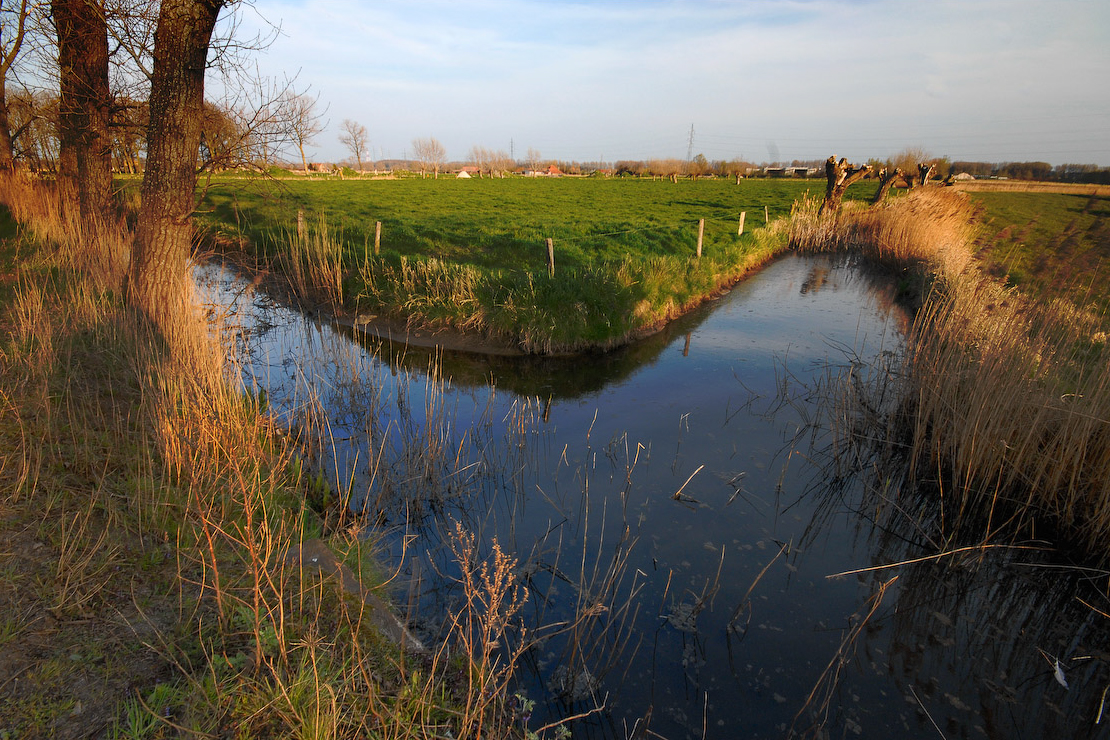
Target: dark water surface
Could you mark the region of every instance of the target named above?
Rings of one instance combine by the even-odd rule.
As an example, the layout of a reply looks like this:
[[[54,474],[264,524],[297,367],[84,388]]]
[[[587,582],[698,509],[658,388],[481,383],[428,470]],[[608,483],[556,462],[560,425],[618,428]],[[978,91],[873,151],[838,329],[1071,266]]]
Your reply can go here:
[[[844,260],[791,256],[773,264],[725,296],[645,342],[610,355],[556,360],[518,360],[437,353],[362,340],[353,331],[300,315],[246,289],[230,270],[211,266],[197,273],[223,311],[231,307],[242,330],[249,382],[266,390],[272,408],[293,420],[316,398],[327,411],[334,469],[359,508],[366,512],[404,586],[397,596],[418,629],[435,638],[460,595],[447,539],[457,523],[477,535],[483,555],[496,543],[517,560],[517,580],[529,593],[523,616],[537,642],[522,658],[519,691],[537,703],[529,728],[605,705],[606,709],[571,724],[575,736],[626,738],[650,708],[650,731],[665,738],[886,737],[1017,738],[1104,736],[1110,716],[1097,723],[1109,676],[1106,619],[1084,605],[1106,590],[1106,574],[1063,571],[1042,551],[999,547],[841,576],[835,574],[929,556],[964,543],[938,545],[933,524],[918,521],[899,493],[898,475],[857,465],[834,453],[847,419],[832,400],[832,389],[875,380],[901,349],[902,321],[887,287]],[[570,635],[551,625],[576,623]]]

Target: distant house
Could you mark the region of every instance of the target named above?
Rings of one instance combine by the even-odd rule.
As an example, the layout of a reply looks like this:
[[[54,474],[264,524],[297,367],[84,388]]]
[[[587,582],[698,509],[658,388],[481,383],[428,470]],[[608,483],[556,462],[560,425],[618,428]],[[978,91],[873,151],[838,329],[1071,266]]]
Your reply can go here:
[[[766,177],[806,177],[817,172],[816,168],[811,168],[804,166],[788,166],[784,167],[764,167],[764,173]]]
[[[554,164],[550,164],[545,173],[547,176],[560,177],[565,174]]]

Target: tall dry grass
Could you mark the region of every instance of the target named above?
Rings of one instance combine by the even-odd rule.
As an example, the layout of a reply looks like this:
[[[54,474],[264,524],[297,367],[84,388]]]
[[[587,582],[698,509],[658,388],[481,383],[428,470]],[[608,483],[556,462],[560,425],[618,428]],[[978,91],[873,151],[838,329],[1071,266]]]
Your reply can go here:
[[[854,251],[882,264],[902,269],[916,269],[938,274],[945,278],[954,278],[966,270],[972,259],[968,246],[972,227],[972,214],[966,197],[947,189],[925,188],[913,191],[905,197],[887,200],[875,206],[868,206],[860,202],[845,202],[839,214],[823,217],[818,215],[820,199],[807,196],[795,204],[791,218],[789,241],[793,248],[809,251]]]
[[[849,249],[901,269],[928,273],[930,289],[910,332],[902,375],[904,395],[899,433],[908,432],[911,464],[919,480],[930,482],[957,515],[948,525],[983,524],[988,535],[1004,527],[1046,526],[1057,528],[1101,559],[1109,555],[1104,544],[1110,533],[1110,373],[1110,349],[1102,319],[1052,296],[1031,299],[985,275],[971,256],[972,210],[965,196],[947,189],[926,187],[872,209],[850,204],[836,217],[818,220],[813,203],[801,203],[795,214],[791,243],[800,248]]]
[[[304,304],[320,303],[333,312],[342,307],[344,295],[343,286],[344,275],[343,258],[343,245],[337,236],[330,230],[325,217],[321,215],[313,228],[300,228],[285,234],[278,252],[277,265],[284,275],[295,296]]]
[[[1,352],[0,435],[12,443],[0,461],[6,511],[26,511],[54,552],[52,577],[41,584],[42,601],[57,614],[104,620],[105,653],[122,637],[107,625],[143,633],[164,664],[162,683],[137,686],[130,698],[105,692],[94,700],[118,706],[117,735],[160,733],[284,737],[424,737],[496,735],[505,727],[506,690],[518,652],[498,659],[496,642],[512,627],[515,561],[501,553],[487,570],[465,553],[464,605],[454,617],[460,628],[453,642],[431,655],[412,655],[384,639],[370,594],[378,585],[362,578],[373,549],[358,527],[326,528],[321,513],[307,505],[310,478],[291,435],[281,433],[259,399],[244,393],[223,330],[207,322],[192,300],[182,309],[180,327],[173,337],[158,336],[119,301],[129,236],[121,230],[100,259],[84,246],[82,228],[67,215],[73,212],[48,187],[17,176],[0,180],[0,196],[22,223],[21,279],[6,320],[12,331]],[[320,537],[353,567],[355,590],[295,556],[304,542]],[[135,558],[146,564],[143,582],[166,579],[177,609],[167,609],[160,588],[135,592]],[[459,670],[476,680],[457,691],[444,674]],[[123,619],[118,598],[130,590],[134,597]]]

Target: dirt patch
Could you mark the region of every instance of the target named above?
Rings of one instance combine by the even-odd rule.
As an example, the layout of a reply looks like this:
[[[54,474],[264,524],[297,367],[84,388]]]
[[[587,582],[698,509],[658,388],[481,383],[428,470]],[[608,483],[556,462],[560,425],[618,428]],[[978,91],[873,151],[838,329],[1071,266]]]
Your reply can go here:
[[[44,585],[56,582],[59,551],[37,536],[37,523],[8,509],[0,526],[0,550],[5,558],[4,576],[0,581],[0,662],[0,736],[16,738],[80,738],[104,736],[126,699],[171,676],[173,665],[156,649],[165,635],[172,635],[180,619],[176,609],[177,599],[165,594],[140,572],[122,568],[115,570],[94,602],[79,610],[57,609],[42,597],[53,592]]]

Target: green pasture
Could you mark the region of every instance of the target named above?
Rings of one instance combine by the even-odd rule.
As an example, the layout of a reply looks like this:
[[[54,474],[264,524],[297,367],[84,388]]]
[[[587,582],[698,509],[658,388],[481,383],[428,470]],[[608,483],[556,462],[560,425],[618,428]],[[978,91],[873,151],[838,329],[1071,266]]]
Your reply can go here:
[[[823,194],[823,180],[711,180],[673,182],[647,179],[553,178],[458,179],[444,176],[439,179],[263,181],[216,179],[206,188],[198,222],[214,244],[246,244],[258,258],[282,271],[309,274],[312,262],[337,253],[341,277],[315,281],[342,284],[337,309],[373,312],[428,326],[445,326],[502,338],[537,352],[610,347],[691,307],[786,247],[785,231],[772,235],[761,227],[789,214],[793,203],[806,194]],[[548,274],[546,239],[553,239],[555,274]],[[705,219],[702,258],[697,258],[698,221]],[[382,222],[380,255],[373,252],[376,222]],[[869,198],[875,185],[863,183],[854,197]],[[737,235],[740,213],[746,212],[744,235]],[[298,214],[304,214],[305,232],[298,234]],[[314,242],[311,250],[295,242]]]
[[[975,192],[970,195],[979,208],[980,232],[976,242],[977,254],[991,273],[1030,293],[1047,298],[1058,296],[1067,298],[1081,306],[1091,305],[1104,314],[1110,307],[1110,198],[1103,196],[1043,193],[1001,192]]]
[[[207,191],[202,222],[219,231],[236,228],[258,245],[274,244],[296,227],[297,212],[302,209],[310,221],[324,215],[331,230],[356,252],[373,241],[376,221],[382,221],[382,250],[492,268],[546,269],[545,238],[555,239],[558,266],[574,267],[635,257],[694,254],[698,219],[706,219],[705,248],[733,242],[741,212],[747,211],[746,231],[765,225],[764,205],[771,219],[789,214],[792,203],[806,192],[823,193],[823,180],[744,180],[739,185],[727,180],[670,181],[643,179],[549,178],[459,179],[444,176],[439,179],[266,181],[219,180]]]

